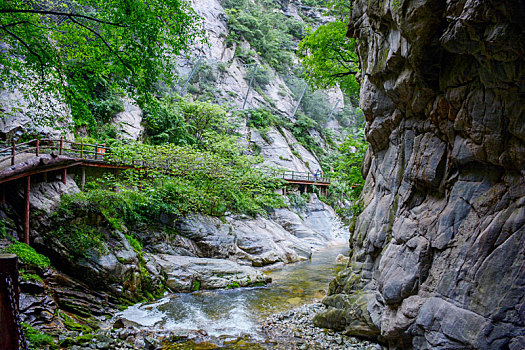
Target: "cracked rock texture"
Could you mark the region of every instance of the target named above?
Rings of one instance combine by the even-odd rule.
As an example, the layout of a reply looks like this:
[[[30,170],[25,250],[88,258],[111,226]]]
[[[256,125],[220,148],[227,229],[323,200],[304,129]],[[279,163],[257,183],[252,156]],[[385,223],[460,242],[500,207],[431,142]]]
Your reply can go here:
[[[353,11],[348,33],[359,40],[358,48],[362,69],[361,106],[367,118],[366,134],[370,145],[362,170],[367,182],[362,197],[364,208],[350,237],[351,255],[347,268],[331,283],[329,295],[324,301],[329,311],[316,316],[315,324],[344,331],[350,335],[374,337],[397,349],[525,349],[525,34],[525,5],[524,1],[432,0],[364,1],[353,1]]]

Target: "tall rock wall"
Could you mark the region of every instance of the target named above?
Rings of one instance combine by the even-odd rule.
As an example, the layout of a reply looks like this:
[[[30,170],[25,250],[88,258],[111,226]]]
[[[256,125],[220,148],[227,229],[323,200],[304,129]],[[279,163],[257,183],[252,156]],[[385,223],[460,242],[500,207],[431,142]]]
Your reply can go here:
[[[525,20],[525,2],[509,0],[412,0],[380,1],[358,0],[354,3],[348,34],[357,37],[362,70],[361,106],[367,118],[366,134],[370,145],[363,167],[366,184],[363,195],[364,209],[350,238],[351,258],[347,269],[332,282],[329,295],[324,301],[329,309],[315,318],[318,325],[344,330],[350,334],[377,338],[389,344],[391,348],[446,349],[525,349]]]

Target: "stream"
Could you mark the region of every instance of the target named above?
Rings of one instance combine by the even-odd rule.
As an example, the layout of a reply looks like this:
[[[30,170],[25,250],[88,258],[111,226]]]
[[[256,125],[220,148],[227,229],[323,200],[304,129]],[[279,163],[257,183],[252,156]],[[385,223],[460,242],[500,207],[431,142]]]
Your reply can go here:
[[[116,315],[144,327],[174,331],[183,337],[200,338],[192,343],[210,341],[221,344],[242,340],[251,344],[263,344],[268,342],[261,326],[264,320],[269,316],[320,300],[324,295],[329,283],[342,268],[343,264],[336,264],[336,258],[339,254],[348,255],[348,245],[345,243],[314,252],[311,260],[283,266],[279,269],[268,272],[273,282],[265,286],[174,294],[152,303],[134,305]]]

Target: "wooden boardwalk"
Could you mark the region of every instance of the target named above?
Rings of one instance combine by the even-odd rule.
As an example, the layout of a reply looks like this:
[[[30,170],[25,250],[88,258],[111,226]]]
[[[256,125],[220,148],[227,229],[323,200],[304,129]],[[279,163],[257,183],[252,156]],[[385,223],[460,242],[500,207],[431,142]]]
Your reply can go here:
[[[29,245],[29,199],[31,183],[31,176],[56,171],[61,171],[61,180],[65,185],[67,176],[67,169],[74,167],[81,167],[82,171],[81,186],[83,190],[85,182],[85,167],[91,167],[111,169],[126,169],[159,170],[168,173],[172,170],[169,159],[161,161],[157,159],[130,159],[114,157],[111,148],[103,145],[78,143],[59,139],[36,139],[30,141],[0,148],[0,173],[1,201],[4,205],[6,198],[6,183],[17,180],[25,179],[24,204],[24,241]],[[320,174],[273,169],[266,169],[262,172],[270,177],[282,179],[291,184],[303,185],[304,189],[308,185],[318,186],[325,189],[330,185],[330,178]]]
[[[170,171],[169,162],[153,159],[118,159],[114,157],[111,148],[103,145],[78,143],[64,140],[44,139],[40,140],[32,140],[24,143],[16,144],[0,149],[0,184],[35,174],[65,169],[75,166],[84,166],[117,169],[126,169],[137,168]],[[263,171],[268,177],[281,178],[289,183],[300,184],[307,184],[321,186],[330,186],[330,178],[320,174],[314,174],[307,172],[301,172],[273,169]]]

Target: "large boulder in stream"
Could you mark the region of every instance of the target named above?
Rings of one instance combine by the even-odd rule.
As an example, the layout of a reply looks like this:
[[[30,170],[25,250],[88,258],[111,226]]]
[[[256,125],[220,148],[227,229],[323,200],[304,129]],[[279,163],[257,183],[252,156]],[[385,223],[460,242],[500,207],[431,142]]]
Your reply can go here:
[[[291,263],[311,258],[312,249],[324,247],[336,241],[341,231],[334,210],[319,200],[316,195],[312,194],[305,208],[292,210],[288,208],[275,209],[268,219],[261,216],[254,218],[239,216],[227,216],[225,220],[200,214],[190,214],[175,220],[174,227],[182,237],[174,237],[170,245],[164,241],[152,240],[150,246],[153,253],[164,253],[172,251],[184,252],[180,255],[192,255],[201,257],[230,259],[243,264],[250,264],[254,266],[263,266],[278,263]]]
[[[362,197],[364,208],[350,237],[351,254],[349,266],[331,283],[329,295],[324,301],[329,310],[316,318],[317,324],[343,330],[348,334],[375,337],[397,349],[525,349],[525,80],[525,7],[523,1],[506,0],[494,1],[405,0],[393,1],[355,0],[348,32],[357,39],[362,75],[360,103],[367,122],[366,137],[370,144],[362,169],[366,182]]]
[[[241,287],[261,283],[269,283],[271,279],[267,276],[251,267],[240,265],[232,261],[223,259],[196,258],[192,257],[161,254],[149,256],[160,269],[167,277],[166,284],[169,289],[174,292],[186,292],[201,289],[212,289]]]
[[[239,261],[257,266],[262,266],[278,262],[289,263],[307,259],[311,256],[311,246],[307,243],[292,235],[278,224],[268,219],[261,217],[255,219],[247,218],[243,219],[229,218],[224,222],[217,218],[199,214],[191,214],[178,220],[175,224],[180,234],[194,241],[202,253],[202,257],[230,259]]]

